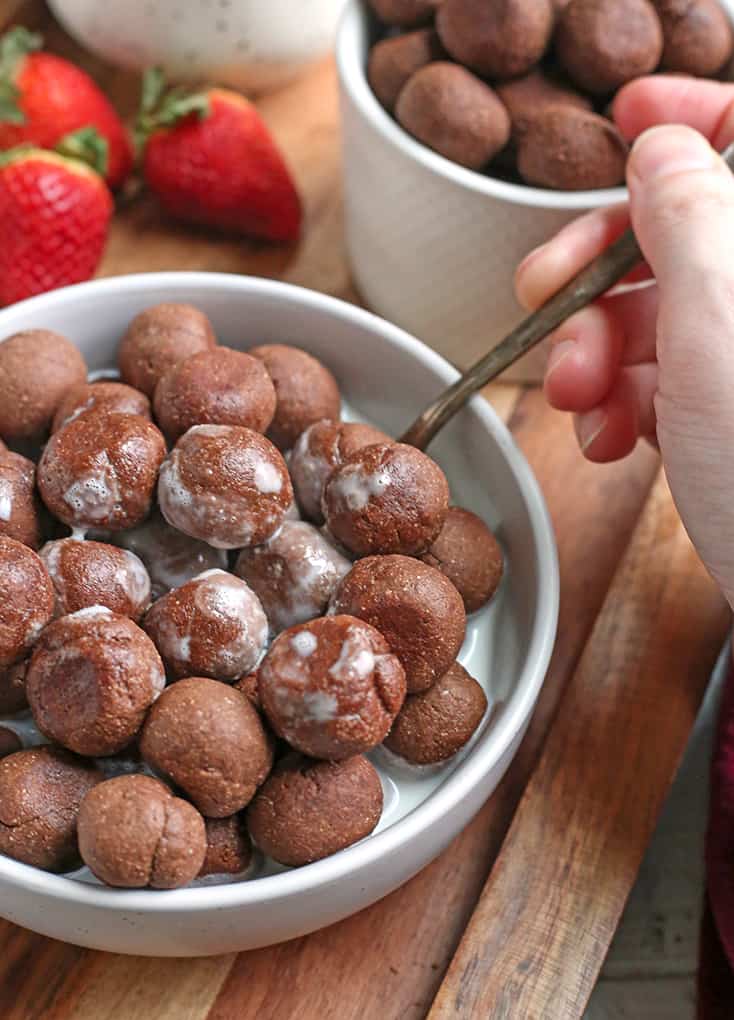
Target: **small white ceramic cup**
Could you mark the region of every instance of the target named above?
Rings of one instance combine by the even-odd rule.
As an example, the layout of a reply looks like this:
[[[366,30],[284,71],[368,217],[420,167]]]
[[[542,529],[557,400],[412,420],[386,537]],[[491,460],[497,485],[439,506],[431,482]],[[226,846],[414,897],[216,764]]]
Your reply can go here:
[[[49,0],[49,5],[61,23],[79,43],[109,62],[135,71],[155,64],[163,66],[171,78],[181,81],[207,79],[251,93],[273,90],[297,76],[305,67],[329,51],[345,0],[160,0],[128,0],[108,3],[97,0]]]
[[[514,298],[513,277],[516,266],[530,250],[549,239],[560,227],[587,210],[626,200],[626,188],[573,192],[561,192],[508,183],[468,170],[442,157],[409,136],[378,103],[366,79],[365,69],[373,23],[362,0],[350,0],[336,38],[343,119],[347,248],[356,284],[370,308],[418,337],[463,369],[497,343],[525,314]],[[516,380],[535,381],[541,377],[546,356],[541,347],[530,353],[505,375]],[[724,0],[728,12],[734,12],[734,0]]]

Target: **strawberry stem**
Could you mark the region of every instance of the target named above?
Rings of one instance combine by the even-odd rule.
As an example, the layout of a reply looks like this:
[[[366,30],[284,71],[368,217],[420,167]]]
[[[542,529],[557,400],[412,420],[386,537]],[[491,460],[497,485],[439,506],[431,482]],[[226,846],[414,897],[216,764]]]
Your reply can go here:
[[[43,40],[41,35],[31,32],[23,26],[16,26],[0,36],[0,121],[18,124],[25,124],[25,117],[19,106],[20,93],[14,81],[20,63],[29,54],[42,48]]]
[[[161,68],[155,67],[147,70],[143,76],[140,109],[135,123],[134,136],[136,151],[141,154],[151,134],[160,128],[174,126],[180,121],[193,114],[203,119],[209,115],[210,107],[207,92],[191,92],[181,85],[167,91],[164,73]]]
[[[108,141],[93,127],[87,126],[63,136],[55,146],[55,151],[62,155],[82,161],[92,167],[102,178],[107,174],[109,148]]]

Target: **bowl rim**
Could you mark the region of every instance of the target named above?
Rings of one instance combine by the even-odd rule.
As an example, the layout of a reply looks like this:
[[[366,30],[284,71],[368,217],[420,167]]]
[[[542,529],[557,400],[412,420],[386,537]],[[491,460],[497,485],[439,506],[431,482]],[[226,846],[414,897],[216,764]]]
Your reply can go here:
[[[335,56],[341,85],[361,115],[383,138],[387,143],[401,151],[405,157],[420,164],[428,171],[463,189],[491,198],[513,204],[557,210],[584,211],[625,202],[629,195],[625,186],[579,191],[560,191],[503,181],[463,167],[432,150],[409,135],[380,104],[369,85],[366,75],[365,44],[369,29],[369,15],[363,0],[348,0],[337,29]]]
[[[400,851],[458,806],[511,749],[514,741],[521,735],[542,687],[555,642],[559,605],[559,567],[553,527],[539,485],[526,459],[488,401],[476,395],[470,405],[485,431],[497,444],[513,471],[530,519],[537,574],[544,579],[537,592],[537,608],[523,666],[503,715],[494,722],[491,754],[478,745],[427,799],[393,825],[330,857],[296,869],[255,880],[170,890],[122,890],[78,881],[63,875],[50,874],[0,854],[0,881],[48,899],[100,909],[129,910],[139,914],[196,912],[247,907],[323,890],[349,875],[355,877],[380,859]],[[444,358],[400,328],[359,307],[336,298],[279,281],[222,273],[194,272],[155,272],[112,277],[67,287],[23,301],[0,311],[0,338],[9,333],[4,324],[20,314],[41,319],[46,311],[77,300],[83,305],[87,298],[126,295],[141,297],[162,289],[190,294],[197,289],[283,301],[297,308],[308,308],[342,322],[351,323],[376,334],[428,367],[442,383],[450,384],[459,374]]]

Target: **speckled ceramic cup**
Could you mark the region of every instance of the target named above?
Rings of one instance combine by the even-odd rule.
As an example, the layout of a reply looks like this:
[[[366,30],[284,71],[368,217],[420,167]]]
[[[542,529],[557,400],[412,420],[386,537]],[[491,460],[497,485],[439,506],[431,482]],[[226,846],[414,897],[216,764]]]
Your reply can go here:
[[[128,68],[139,69],[156,64],[164,67],[170,77],[180,80],[206,79],[253,93],[269,91],[296,77],[309,63],[329,52],[344,0],[168,0],[128,0],[110,3],[97,0],[49,0],[49,5],[64,27],[84,46],[109,62]]]

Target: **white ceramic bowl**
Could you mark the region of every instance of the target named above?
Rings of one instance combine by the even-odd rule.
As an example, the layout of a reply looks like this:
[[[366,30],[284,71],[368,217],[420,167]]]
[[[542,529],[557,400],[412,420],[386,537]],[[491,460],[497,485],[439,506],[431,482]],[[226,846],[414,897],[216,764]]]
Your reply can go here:
[[[305,66],[330,51],[344,0],[162,0],[126,0],[122,2],[101,2],[97,0],[49,0],[49,5],[61,23],[79,43],[111,63],[136,70],[155,64],[163,66],[171,77],[180,81],[208,79],[253,93],[273,90],[298,75]]]
[[[549,239],[560,227],[586,210],[626,200],[626,188],[571,192],[559,192],[500,181],[459,166],[427,148],[404,131],[380,105],[367,82],[365,70],[370,40],[376,27],[362,0],[350,0],[337,34],[337,56],[342,105],[347,244],[355,282],[371,309],[416,335],[457,365],[465,368],[498,342],[524,315],[513,294],[514,268],[531,249]],[[544,363],[543,350],[536,350],[511,369],[507,378],[538,380]],[[723,0],[723,5],[734,15],[734,0]]]
[[[494,709],[468,751],[440,769],[408,770],[376,756],[386,795],[385,811],[377,832],[344,852],[304,868],[277,873],[277,866],[265,867],[250,881],[162,892],[113,890],[85,880],[47,874],[0,855],[0,915],[54,938],[109,951],[155,955],[203,955],[252,948],[295,937],[342,918],[374,902],[408,879],[446,847],[492,792],[511,761],[527,725],[543,681],[555,637],[558,607],[558,571],[551,523],[532,473],[509,433],[485,401],[477,397],[436,440],[431,450],[447,472],[455,500],[481,514],[497,531],[507,555],[508,574],[491,606],[472,617],[461,657],[488,693]],[[265,280],[206,273],[164,273],[113,278],[66,288],[0,311],[0,338],[30,327],[52,328],[74,339],[95,371],[114,365],[116,343],[134,313],[159,301],[190,301],[208,313],[222,342],[244,348],[263,341],[300,343],[333,369],[351,410],[395,434],[457,374],[443,359],[404,332],[362,310],[320,294]]]

